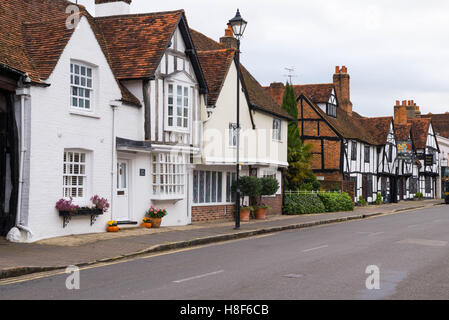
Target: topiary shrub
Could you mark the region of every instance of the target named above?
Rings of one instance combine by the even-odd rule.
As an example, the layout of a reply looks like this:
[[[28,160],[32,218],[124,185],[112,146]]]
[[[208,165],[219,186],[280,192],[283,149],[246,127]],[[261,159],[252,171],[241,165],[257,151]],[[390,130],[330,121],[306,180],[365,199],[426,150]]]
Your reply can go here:
[[[344,193],[318,193],[319,198],[320,198],[324,205],[326,212],[350,211],[354,210],[354,203],[351,198],[348,194],[343,192]]]
[[[323,204],[317,194],[299,193],[295,194],[284,194],[284,200],[283,213],[287,215],[312,214],[315,213],[321,213],[326,212],[325,208]]]
[[[357,202],[358,205],[361,206],[365,206],[367,205],[367,201],[362,197],[364,196],[359,196],[359,198]]]
[[[380,193],[377,193],[377,195],[375,203],[377,205],[379,205],[383,203],[382,196]]]

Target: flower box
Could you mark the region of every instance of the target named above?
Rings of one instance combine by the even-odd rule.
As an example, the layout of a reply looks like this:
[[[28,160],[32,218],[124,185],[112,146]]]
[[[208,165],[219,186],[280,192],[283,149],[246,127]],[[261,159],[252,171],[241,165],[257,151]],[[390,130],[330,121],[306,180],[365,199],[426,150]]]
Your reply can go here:
[[[101,215],[105,212],[103,210],[94,208],[95,209],[84,208],[80,208],[75,211],[59,211],[59,216],[63,217],[63,229],[67,226],[70,221],[72,217],[83,216],[90,216],[90,224],[91,226],[95,223],[97,216]]]

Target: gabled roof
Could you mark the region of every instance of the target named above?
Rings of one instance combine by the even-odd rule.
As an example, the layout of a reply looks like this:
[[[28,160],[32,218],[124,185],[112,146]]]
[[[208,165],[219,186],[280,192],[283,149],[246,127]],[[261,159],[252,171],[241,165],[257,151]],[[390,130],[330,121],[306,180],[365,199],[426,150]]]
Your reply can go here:
[[[0,2],[0,54],[0,63],[11,68],[27,74],[33,83],[41,83],[50,76],[75,29],[66,28],[66,21],[69,16],[66,12],[67,7],[74,3],[64,0],[9,0]],[[103,35],[97,26],[94,19],[82,5],[78,5],[81,15],[87,18],[106,59],[110,62],[109,56]],[[141,106],[139,100],[124,87],[118,80],[123,102]]]
[[[330,83],[324,84],[318,84],[296,85],[292,86],[294,90],[296,96],[303,94],[309,97],[315,104],[322,103],[327,103],[329,100],[334,89],[334,84]]]
[[[159,64],[163,55],[165,52],[180,20],[183,15],[183,10],[152,13],[144,14],[123,15],[100,17],[94,18],[99,27],[106,41],[105,41],[110,57],[111,65],[118,79],[128,79],[151,78]]]
[[[202,69],[203,69],[208,88],[208,95],[207,99],[208,105],[215,105],[220,93],[225,79],[235,55],[235,49],[217,49],[219,50],[202,51],[198,51],[198,57],[200,61]]]
[[[409,123],[404,125],[395,124],[395,128],[394,126],[395,131],[395,135],[397,140],[402,141],[408,140],[411,136],[411,124]]]
[[[449,139],[449,113],[439,114],[429,114],[431,113],[424,115],[420,116],[423,118],[430,118],[436,134],[442,137]]]
[[[431,119],[422,118],[419,118],[415,119],[409,119],[408,122],[411,126],[411,134],[414,145],[416,149],[425,149],[427,144],[427,140],[429,129],[431,123]]]
[[[261,85],[257,81],[248,71],[247,69],[240,65],[242,83],[246,93],[250,108],[264,112],[283,118],[290,120],[291,118],[288,113],[277,104],[270,95],[266,93]],[[198,55],[203,68],[215,69],[212,65],[213,63],[217,63],[216,68],[222,71],[222,70],[226,68],[228,62],[230,65],[230,54],[229,50],[226,55],[222,50],[226,49],[226,47],[201,33],[197,31],[190,29],[190,33],[195,47],[198,51]],[[217,72],[213,70],[213,75],[205,75],[208,79],[208,86],[210,82],[215,89],[216,90],[210,90],[211,98],[208,98],[208,105],[218,98],[221,88],[227,74],[227,72]],[[225,58],[227,61],[219,63],[218,60]]]
[[[303,94],[308,97],[312,102],[316,104],[321,103],[327,103],[331,96],[332,92],[335,88],[334,84],[330,83],[323,84],[316,84],[296,85],[292,85],[296,98]],[[269,86],[264,87],[265,92],[271,95],[279,105],[282,105],[282,101],[285,90],[284,84],[280,83],[273,83]]]

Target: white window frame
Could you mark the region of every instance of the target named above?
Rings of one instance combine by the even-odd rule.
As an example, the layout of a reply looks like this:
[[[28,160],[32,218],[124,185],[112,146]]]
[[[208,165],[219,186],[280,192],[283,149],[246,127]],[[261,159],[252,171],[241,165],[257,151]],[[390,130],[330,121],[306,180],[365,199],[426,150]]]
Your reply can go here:
[[[194,170],[193,175],[193,198],[192,200],[194,205],[213,205],[225,203],[223,198],[224,192],[223,183],[226,178],[226,172],[213,170]],[[215,174],[215,191],[213,184],[213,177]],[[209,174],[209,186],[207,186],[207,177]],[[201,198],[201,190],[202,188],[203,198]],[[221,174],[221,181],[219,181],[219,177]],[[215,193],[215,200],[212,198]],[[195,193],[195,183],[197,188]],[[203,181],[200,179],[203,178]]]
[[[192,85],[184,82],[178,81],[167,81],[165,89],[166,94],[165,95],[165,126],[169,131],[188,132],[190,131],[190,122],[192,105],[193,95],[193,89]],[[177,101],[179,97],[177,94],[178,87],[182,87],[181,104],[181,116],[177,116]],[[177,125],[179,118],[181,121],[181,126]],[[172,119],[172,124],[170,125],[169,117],[173,118]],[[172,115],[169,115],[170,108],[172,108]],[[170,97],[173,99],[171,104],[169,104]],[[172,93],[169,92],[171,86],[172,88]],[[187,99],[187,107],[185,104]],[[187,91],[187,96],[185,94]]]
[[[86,150],[72,149],[65,149],[63,155],[63,174],[62,193],[64,198],[72,197],[75,204],[83,204],[87,202],[86,199],[89,199],[89,176],[90,154]],[[82,189],[82,196],[79,195],[79,190]],[[74,189],[76,190],[76,195],[72,194]],[[82,179],[82,184],[79,184],[80,178]],[[84,172],[80,169],[84,166]],[[73,183],[75,177],[76,184]],[[78,160],[76,159],[76,155],[78,155]],[[69,157],[71,153],[72,158]]]
[[[151,194],[153,199],[180,199],[184,198],[187,185],[186,164],[186,157],[184,154],[171,152],[163,152],[159,153],[156,153],[151,156],[151,174],[152,190]]]
[[[272,140],[277,141],[281,141],[282,137],[282,123],[280,119],[276,118],[274,118],[272,124]],[[278,125],[278,127],[275,126],[276,122]]]
[[[94,113],[95,101],[95,70],[94,66],[78,61],[71,60],[70,63],[70,109],[90,113]],[[89,101],[89,108],[86,108],[85,105],[86,101]],[[80,107],[80,101],[83,101],[83,107]],[[83,67],[85,69],[84,76],[82,73]],[[84,95],[80,96],[80,91],[82,91]],[[86,92],[89,92],[89,97],[86,96]],[[74,104],[74,99],[76,99],[76,107]],[[78,85],[76,82],[78,76]],[[84,79],[84,86],[82,83]],[[90,80],[90,86],[88,85]],[[90,71],[90,77],[89,74],[89,69]],[[78,70],[78,73],[75,71]],[[76,92],[76,95],[73,93]]]

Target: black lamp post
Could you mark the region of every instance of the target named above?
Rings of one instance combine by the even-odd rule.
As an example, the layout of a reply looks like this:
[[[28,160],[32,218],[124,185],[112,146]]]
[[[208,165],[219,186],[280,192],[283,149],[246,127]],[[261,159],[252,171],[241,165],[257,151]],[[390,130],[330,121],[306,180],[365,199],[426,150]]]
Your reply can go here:
[[[239,9],[237,9],[236,16],[229,21],[229,23],[237,40],[236,56],[237,72],[237,122],[235,127],[237,140],[236,143],[236,186],[237,184],[236,193],[235,216],[235,229],[240,229],[240,196],[239,175],[240,167],[239,158],[240,136],[240,119],[239,115],[240,89],[240,39],[243,35],[246,28],[247,22],[242,18],[240,14]]]

